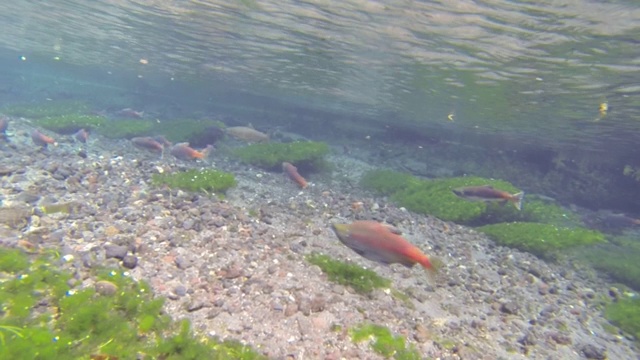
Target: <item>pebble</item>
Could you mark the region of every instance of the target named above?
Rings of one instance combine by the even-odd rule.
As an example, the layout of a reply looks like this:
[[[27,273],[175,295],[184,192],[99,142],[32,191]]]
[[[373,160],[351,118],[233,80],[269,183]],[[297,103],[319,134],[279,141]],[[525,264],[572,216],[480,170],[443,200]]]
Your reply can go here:
[[[606,349],[605,348],[597,347],[596,345],[590,344],[586,344],[581,347],[580,351],[585,358],[593,360],[603,360],[607,359],[606,353]]]
[[[125,268],[129,269],[133,269],[137,266],[138,262],[138,258],[136,256],[130,255],[126,255],[122,260],[122,264]]]
[[[110,296],[114,295],[117,291],[117,286],[111,282],[103,280],[95,282],[95,288],[96,292],[102,295],[106,296]]]
[[[517,314],[518,310],[518,309],[517,305],[513,302],[505,302],[507,303],[502,303],[500,307],[500,311],[506,314],[514,315]]]
[[[110,245],[105,245],[104,250],[105,248],[105,255],[107,259],[112,258],[116,258],[122,260],[123,260],[126,255],[129,249],[125,246],[109,244]]]

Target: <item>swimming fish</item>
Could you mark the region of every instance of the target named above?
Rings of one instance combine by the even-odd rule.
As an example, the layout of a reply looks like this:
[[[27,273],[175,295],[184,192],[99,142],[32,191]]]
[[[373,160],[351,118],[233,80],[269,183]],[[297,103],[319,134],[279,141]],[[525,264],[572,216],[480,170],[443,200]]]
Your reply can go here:
[[[472,186],[453,189],[454,194],[462,198],[472,201],[501,201],[503,202],[508,201],[513,203],[517,210],[521,210],[524,192],[520,192],[515,194],[511,194],[507,192],[495,189],[489,185],[485,185],[483,186]]]
[[[306,179],[299,174],[296,167],[290,163],[286,162],[283,162],[282,165],[283,170],[288,177],[296,183],[299,187],[303,189],[307,187],[308,185]]]
[[[412,267],[417,263],[432,273],[436,270],[428,257],[420,249],[409,242],[401,236],[401,232],[397,228],[374,221],[356,221],[350,224],[333,224],[332,229],[342,243],[350,248],[360,255],[370,260],[386,264],[399,263],[407,267]]]
[[[34,129],[31,133],[31,136],[33,143],[44,148],[47,148],[48,144],[54,144],[56,143],[54,139],[41,133],[40,131]]]
[[[162,153],[164,149],[163,145],[154,139],[150,137],[135,137],[131,138],[131,142],[137,147],[159,153]]]
[[[170,153],[175,157],[182,160],[205,159],[213,148],[211,145],[209,145],[201,151],[196,150],[190,147],[188,142],[181,143],[177,143],[171,148]]]
[[[252,127],[239,126],[235,127],[230,127],[226,128],[226,133],[236,138],[247,142],[258,143],[269,142],[270,138],[269,135],[254,129]]]
[[[135,119],[142,119],[144,116],[144,111],[137,111],[130,108],[125,108],[116,112],[116,115],[123,117]]]
[[[82,143],[86,143],[88,139],[89,133],[84,129],[80,129],[73,135],[74,139]]]

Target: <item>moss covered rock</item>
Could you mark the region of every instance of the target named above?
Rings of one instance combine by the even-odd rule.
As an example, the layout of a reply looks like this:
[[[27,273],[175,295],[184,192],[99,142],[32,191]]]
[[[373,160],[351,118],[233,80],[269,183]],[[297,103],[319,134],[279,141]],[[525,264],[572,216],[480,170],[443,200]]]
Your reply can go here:
[[[552,255],[563,249],[592,244],[606,241],[604,236],[601,232],[580,228],[570,228],[560,227],[550,224],[519,222],[503,223],[488,225],[477,228],[478,230],[487,234],[499,244],[519,249],[543,257]]]
[[[220,193],[224,193],[230,188],[236,185],[236,181],[233,174],[211,169],[199,170],[194,169],[182,172],[155,174],[152,177],[152,183],[155,185],[166,185],[171,188],[180,189],[188,191],[199,191]]]
[[[108,120],[105,118],[100,116],[79,114],[67,114],[63,115],[51,117],[46,117],[35,120],[35,124],[41,127],[55,132],[61,134],[72,134],[83,128],[87,130],[92,129],[99,129],[105,126]]]
[[[172,119],[159,122],[153,126],[153,130],[154,134],[164,135],[170,142],[189,142],[191,146],[202,147],[208,145],[212,145],[224,135],[224,123],[216,120],[179,119]]]
[[[274,170],[281,169],[282,162],[288,162],[293,164],[303,171],[310,171],[317,170],[323,167],[324,156],[329,152],[329,148],[327,144],[323,142],[294,142],[292,143],[273,143],[255,144],[236,149],[233,152],[241,161],[270,170]]]
[[[610,242],[596,247],[585,249],[576,255],[578,258],[586,260],[589,265],[598,271],[603,273],[614,281],[621,283],[634,289],[640,292],[640,266],[637,265],[640,258],[640,243],[637,238],[629,237],[612,237]]]
[[[369,293],[378,288],[389,288],[391,281],[378,275],[373,271],[357,265],[336,260],[326,255],[314,253],[307,256],[306,258],[310,263],[318,266],[328,276],[329,280],[343,285],[350,286],[358,293]]]
[[[35,103],[26,103],[9,105],[3,108],[1,112],[13,116],[17,116],[35,119],[47,117],[57,117],[72,114],[85,114],[90,111],[90,107],[86,103],[78,101],[45,101],[47,102]]]
[[[640,340],[640,298],[633,298],[631,299],[623,299],[613,303],[611,303],[606,306],[605,313],[606,318],[621,329],[633,336],[636,340]]]
[[[400,335],[395,335],[386,327],[374,324],[363,324],[350,329],[350,334],[353,341],[357,343],[362,341],[369,340],[371,349],[386,358],[392,358],[398,360],[408,360],[413,359],[417,360],[422,358],[419,353],[413,345],[409,345],[404,337]]]
[[[122,139],[120,138],[130,139],[134,137],[149,135],[153,134],[154,122],[151,120],[133,120],[119,120],[110,122],[108,126],[104,126],[98,129],[98,132],[103,136],[114,139]]]
[[[390,170],[373,170],[364,174],[360,181],[361,186],[367,189],[371,190],[380,195],[387,196],[392,195],[400,191],[404,190],[411,185],[420,183],[421,180],[407,173],[402,173]]]

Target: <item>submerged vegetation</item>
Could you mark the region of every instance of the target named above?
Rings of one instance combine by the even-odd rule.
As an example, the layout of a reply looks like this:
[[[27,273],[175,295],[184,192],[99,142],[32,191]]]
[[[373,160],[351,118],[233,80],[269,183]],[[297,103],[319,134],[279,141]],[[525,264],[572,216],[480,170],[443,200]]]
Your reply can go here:
[[[372,324],[363,324],[350,330],[351,339],[355,342],[361,342],[366,340],[370,340],[370,347],[377,353],[387,358],[391,358],[399,360],[421,359],[420,355],[414,346],[407,346],[405,337],[399,335],[395,336],[389,329],[383,326]]]
[[[314,253],[306,256],[307,261],[319,267],[327,275],[329,280],[340,284],[352,287],[357,292],[363,294],[369,293],[378,288],[390,288],[391,281],[380,276],[371,270],[363,268],[357,265],[335,260],[326,255]]]
[[[83,128],[87,130],[94,129],[101,129],[108,123],[104,117],[92,115],[74,114],[66,114],[58,116],[41,118],[34,120],[34,123],[39,126],[48,130],[61,134],[71,134]]]
[[[194,169],[181,172],[154,174],[152,177],[152,183],[155,185],[166,185],[171,188],[189,191],[199,191],[219,193],[224,193],[230,188],[236,185],[235,177],[232,174],[221,171],[209,169],[201,170]]]
[[[300,168],[303,171],[318,171],[324,167],[324,156],[329,152],[329,148],[326,143],[309,141],[310,142],[277,143],[254,144],[233,150],[233,154],[238,157],[241,161],[270,170],[280,169],[283,162],[289,162]]]
[[[559,250],[574,247],[587,245],[604,242],[605,238],[603,234],[597,231],[580,228],[568,228],[560,227],[550,224],[519,222],[512,223],[502,223],[483,226],[478,228],[478,230],[484,232],[501,245],[507,246],[530,252],[538,256],[544,257],[551,256]]]
[[[7,359],[118,359],[260,359],[264,358],[249,347],[234,341],[220,341],[215,338],[203,338],[192,333],[188,321],[174,322],[162,312],[163,298],[154,298],[148,285],[142,282],[136,282],[123,272],[103,270],[98,272],[95,287],[85,288],[74,288],[69,286],[70,274],[56,270],[52,263],[59,260],[53,255],[41,255],[31,260],[18,250],[0,248],[0,308],[0,358]]]
[[[605,313],[606,318],[625,332],[633,336],[638,341],[640,341],[640,299],[636,298],[629,299],[624,299],[611,303],[606,306]]]

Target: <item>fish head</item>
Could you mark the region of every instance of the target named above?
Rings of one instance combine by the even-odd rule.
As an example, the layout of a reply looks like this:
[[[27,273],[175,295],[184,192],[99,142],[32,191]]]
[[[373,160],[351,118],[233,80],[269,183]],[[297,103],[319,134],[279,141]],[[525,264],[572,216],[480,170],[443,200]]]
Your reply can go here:
[[[341,224],[337,223],[331,225],[332,229],[338,238],[343,242],[347,240],[350,236],[350,225],[348,224]]]

